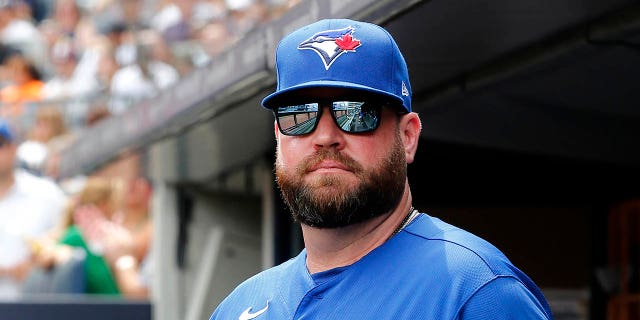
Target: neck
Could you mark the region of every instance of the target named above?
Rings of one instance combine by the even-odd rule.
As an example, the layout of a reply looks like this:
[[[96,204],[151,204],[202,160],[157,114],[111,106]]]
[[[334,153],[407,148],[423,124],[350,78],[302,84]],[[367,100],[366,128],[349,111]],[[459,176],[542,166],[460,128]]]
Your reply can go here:
[[[388,240],[407,215],[411,207],[411,193],[407,183],[401,200],[394,210],[388,213],[357,224],[341,228],[321,229],[302,225],[303,236],[307,253],[307,268],[311,274],[352,264]]]

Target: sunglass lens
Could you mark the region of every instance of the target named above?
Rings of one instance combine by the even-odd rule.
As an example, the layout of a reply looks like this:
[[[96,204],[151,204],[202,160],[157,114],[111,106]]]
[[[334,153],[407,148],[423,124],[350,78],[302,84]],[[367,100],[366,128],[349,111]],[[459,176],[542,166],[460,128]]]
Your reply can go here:
[[[370,103],[349,101],[338,101],[333,103],[332,111],[339,127],[344,131],[352,133],[360,133],[372,131],[378,127],[380,120],[380,107],[374,106]]]
[[[275,110],[276,118],[281,132],[286,135],[301,135],[309,133],[315,128],[317,119],[319,112],[319,107],[318,103],[309,103],[307,104],[301,104],[281,107],[277,107]]]

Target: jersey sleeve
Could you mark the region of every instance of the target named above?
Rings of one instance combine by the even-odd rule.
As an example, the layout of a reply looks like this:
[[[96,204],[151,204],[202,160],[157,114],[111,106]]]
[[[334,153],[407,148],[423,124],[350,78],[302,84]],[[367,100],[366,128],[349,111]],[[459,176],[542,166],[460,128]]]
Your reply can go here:
[[[493,279],[475,292],[464,305],[456,319],[463,320],[470,319],[523,320],[544,319],[548,320],[552,319],[550,311],[546,310],[534,294],[529,291],[521,282],[512,277],[505,276]]]

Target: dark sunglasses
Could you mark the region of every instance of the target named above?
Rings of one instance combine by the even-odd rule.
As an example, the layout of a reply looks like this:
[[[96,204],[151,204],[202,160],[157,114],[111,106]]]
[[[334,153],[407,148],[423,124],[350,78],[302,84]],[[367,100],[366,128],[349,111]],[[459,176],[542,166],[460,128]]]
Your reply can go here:
[[[327,101],[293,104],[274,108],[273,110],[280,132],[285,135],[296,136],[308,134],[314,131],[323,112],[323,106],[328,105],[333,119],[337,126],[343,131],[349,133],[362,133],[374,131],[380,124],[382,108],[385,104],[367,101],[355,101],[341,100],[339,101]]]

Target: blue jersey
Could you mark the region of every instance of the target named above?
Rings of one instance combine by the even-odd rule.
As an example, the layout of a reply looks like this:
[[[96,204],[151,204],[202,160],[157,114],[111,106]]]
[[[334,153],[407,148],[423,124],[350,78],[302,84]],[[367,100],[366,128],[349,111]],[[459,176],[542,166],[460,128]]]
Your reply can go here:
[[[553,319],[548,304],[537,286],[496,248],[487,242],[467,232],[422,213],[410,224],[399,233],[352,265],[312,274],[306,268],[306,251],[302,251],[298,256],[278,266],[262,272],[239,285],[218,307],[211,316],[210,320],[289,319],[413,319]]]

